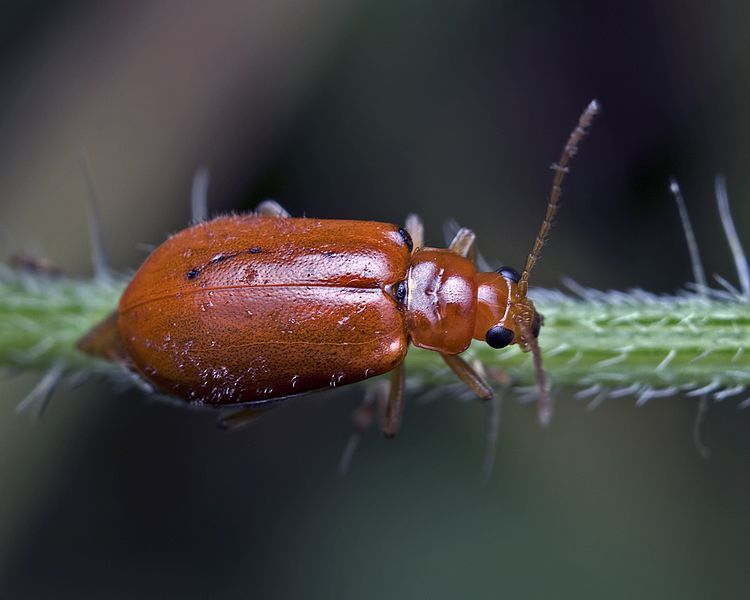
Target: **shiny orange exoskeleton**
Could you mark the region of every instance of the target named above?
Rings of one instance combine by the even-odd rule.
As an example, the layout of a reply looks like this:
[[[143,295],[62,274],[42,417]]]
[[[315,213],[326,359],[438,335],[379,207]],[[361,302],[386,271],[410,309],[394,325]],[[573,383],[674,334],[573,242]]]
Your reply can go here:
[[[462,228],[447,249],[422,248],[421,223],[412,215],[404,228],[378,222],[291,218],[274,202],[265,202],[253,215],[221,217],[195,225],[172,236],[147,258],[124,292],[115,315],[80,341],[82,350],[127,362],[159,391],[194,403],[221,407],[244,406],[254,413],[290,395],[356,382],[391,371],[393,375],[384,425],[386,435],[396,434],[403,404],[403,363],[409,344],[441,353],[450,367],[483,398],[491,397],[491,389],[468,363],[458,356],[477,338],[498,349],[515,343],[534,353],[543,399],[544,384],[537,342],[541,319],[527,295],[529,273],[539,253],[555,211],[567,163],[598,108],[593,102],[582,116],[558,163],[546,218],[522,274],[508,267],[489,273],[478,272],[474,262],[474,233]]]

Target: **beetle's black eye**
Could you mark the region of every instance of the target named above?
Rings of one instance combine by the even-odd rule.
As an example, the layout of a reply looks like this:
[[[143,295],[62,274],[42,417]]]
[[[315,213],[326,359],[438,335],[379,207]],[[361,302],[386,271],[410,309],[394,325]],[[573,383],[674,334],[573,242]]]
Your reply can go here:
[[[517,284],[520,280],[520,274],[516,270],[511,267],[504,266],[497,270],[497,273],[504,277],[505,279],[510,281]]]
[[[494,348],[504,348],[513,341],[513,331],[501,325],[495,325],[494,327],[490,327],[485,338],[490,346]]]
[[[486,338],[487,344],[493,348],[499,349],[508,346],[513,341],[514,335],[513,331],[497,324],[487,331]]]
[[[404,281],[402,281],[396,286],[395,296],[398,302],[402,302],[406,296],[406,285]]]

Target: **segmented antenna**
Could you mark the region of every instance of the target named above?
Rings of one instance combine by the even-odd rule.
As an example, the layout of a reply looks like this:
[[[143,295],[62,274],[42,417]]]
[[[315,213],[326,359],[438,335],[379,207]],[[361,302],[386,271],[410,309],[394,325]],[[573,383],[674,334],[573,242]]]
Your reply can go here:
[[[553,220],[558,208],[562,184],[568,170],[568,164],[576,153],[580,142],[594,118],[601,109],[598,101],[592,100],[580,117],[577,125],[570,135],[563,149],[558,163],[553,164],[552,168],[555,172],[545,217],[528,257],[518,285],[522,295],[526,295],[528,288],[528,277],[540,255],[541,249],[548,235]]]

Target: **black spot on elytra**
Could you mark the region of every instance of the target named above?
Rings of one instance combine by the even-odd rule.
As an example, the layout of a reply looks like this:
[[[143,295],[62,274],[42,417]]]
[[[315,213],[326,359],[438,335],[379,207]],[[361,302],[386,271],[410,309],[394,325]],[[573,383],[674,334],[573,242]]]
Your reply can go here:
[[[186,273],[186,279],[190,280],[194,279],[205,270],[211,266],[221,263],[239,256],[243,252],[235,252],[230,254],[220,253],[211,258],[208,262],[201,266],[195,267]],[[257,254],[262,252],[261,247],[252,247],[247,250],[247,253],[252,254]]]

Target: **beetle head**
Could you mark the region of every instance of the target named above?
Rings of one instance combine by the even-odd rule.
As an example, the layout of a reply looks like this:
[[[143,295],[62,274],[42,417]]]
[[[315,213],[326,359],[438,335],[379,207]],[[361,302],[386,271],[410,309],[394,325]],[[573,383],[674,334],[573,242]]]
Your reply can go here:
[[[522,290],[519,284],[520,276],[514,268],[504,267],[492,273],[478,273],[477,315],[475,325],[474,337],[484,341],[493,348],[499,349],[518,343],[524,352],[532,350],[532,342],[539,336],[540,328],[543,323],[543,317],[537,312],[533,303]]]
[[[553,164],[554,177],[545,215],[521,274],[511,268],[503,267],[495,273],[478,273],[478,295],[477,314],[474,337],[482,340],[482,334],[489,345],[496,348],[501,348],[517,342],[523,351],[532,352],[536,377],[539,388],[539,418],[542,423],[547,423],[551,416],[551,411],[542,364],[541,354],[537,340],[543,319],[527,296],[529,276],[538,259],[558,208],[563,181],[568,171],[568,164],[577,151],[578,145],[599,110],[599,103],[594,99],[584,111],[563,149],[558,163]]]

